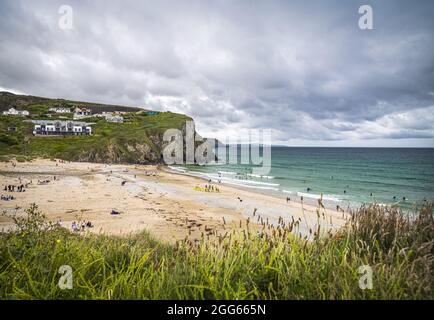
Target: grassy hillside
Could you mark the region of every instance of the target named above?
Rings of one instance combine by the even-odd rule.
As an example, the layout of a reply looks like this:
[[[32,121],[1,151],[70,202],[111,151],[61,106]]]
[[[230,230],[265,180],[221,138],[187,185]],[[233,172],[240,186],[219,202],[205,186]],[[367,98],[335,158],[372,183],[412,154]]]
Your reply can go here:
[[[27,95],[18,95],[8,92],[1,91],[0,94],[0,111],[8,110],[9,108],[13,107],[20,110],[25,109],[29,106],[63,106],[67,107],[76,106],[85,106],[91,109],[92,113],[99,113],[103,111],[124,111],[128,112],[130,111],[134,112],[139,111],[145,109],[139,108],[130,107],[115,105],[111,105],[89,102],[83,102],[71,100],[61,99],[53,99],[42,97],[33,96]]]
[[[351,222],[336,235],[308,241],[292,236],[291,230],[297,227],[297,222],[287,225],[281,224],[277,227],[263,225],[263,233],[259,234],[249,231],[239,234],[231,234],[214,241],[203,241],[196,245],[186,240],[174,246],[158,243],[147,232],[125,238],[72,234],[63,228],[47,223],[35,207],[28,209],[28,217],[15,220],[17,227],[14,232],[0,233],[0,299],[433,299],[433,278],[432,274],[434,226],[433,217],[433,206],[429,203],[413,220],[398,210],[375,206],[362,208],[352,214]],[[58,285],[60,276],[58,270],[63,264],[72,267],[72,289],[61,290]],[[372,270],[372,288],[359,287],[362,275],[359,271],[360,266],[370,266]]]
[[[25,118],[0,115],[0,156],[15,156],[19,159],[38,156],[76,161],[106,162],[117,163],[155,163],[160,161],[163,142],[162,137],[165,130],[171,128],[182,129],[186,121],[192,121],[190,117],[184,115],[167,112],[159,113],[155,115],[149,115],[142,109],[105,105],[72,102],[63,100],[59,104],[59,100],[14,95],[2,93],[0,97],[4,109],[12,106],[30,111],[31,115]],[[132,111],[124,116],[125,122],[121,124],[115,123],[108,123],[105,119],[94,117],[83,120],[94,123],[92,127],[93,132],[92,136],[80,136],[60,137],[56,136],[36,137],[32,136],[33,124],[25,121],[35,119],[58,120],[72,119],[72,114],[52,114],[51,118],[46,116],[50,107],[60,105],[73,107],[79,105],[90,107],[94,112],[109,111]],[[16,133],[7,130],[11,127],[17,127]]]

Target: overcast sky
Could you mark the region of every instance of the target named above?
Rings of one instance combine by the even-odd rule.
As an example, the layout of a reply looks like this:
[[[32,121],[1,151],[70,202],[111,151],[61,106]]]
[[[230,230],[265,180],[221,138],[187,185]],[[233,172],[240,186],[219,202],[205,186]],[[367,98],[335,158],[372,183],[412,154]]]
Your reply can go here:
[[[136,106],[185,113],[193,117],[200,135],[221,138],[245,134],[250,129],[273,129],[273,143],[292,145],[339,146],[434,146],[434,1],[312,1],[94,1],[0,1],[0,89],[35,95]],[[373,7],[374,30],[360,30],[358,7],[367,3]],[[64,30],[59,27],[59,6],[70,5],[73,10],[73,30]]]

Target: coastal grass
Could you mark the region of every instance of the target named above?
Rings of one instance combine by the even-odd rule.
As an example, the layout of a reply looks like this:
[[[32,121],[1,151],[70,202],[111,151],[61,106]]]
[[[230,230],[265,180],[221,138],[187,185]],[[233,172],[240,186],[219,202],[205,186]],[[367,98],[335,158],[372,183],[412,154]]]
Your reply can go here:
[[[0,299],[433,299],[433,204],[427,204],[413,216],[395,209],[376,206],[363,207],[352,213],[347,225],[335,234],[320,236],[320,229],[313,232],[311,240],[302,239],[292,234],[299,222],[284,223],[280,218],[279,225],[273,226],[263,223],[257,229],[248,224],[240,230],[195,242],[186,239],[171,245],[154,240],[147,232],[124,237],[72,233],[63,228],[48,222],[35,205],[28,209],[26,217],[14,217],[16,227],[11,231],[0,234]],[[60,278],[59,269],[62,265],[69,265],[73,271],[73,288],[61,290],[58,284]],[[370,266],[372,270],[372,289],[361,289],[359,283],[363,275],[358,272],[360,266]]]

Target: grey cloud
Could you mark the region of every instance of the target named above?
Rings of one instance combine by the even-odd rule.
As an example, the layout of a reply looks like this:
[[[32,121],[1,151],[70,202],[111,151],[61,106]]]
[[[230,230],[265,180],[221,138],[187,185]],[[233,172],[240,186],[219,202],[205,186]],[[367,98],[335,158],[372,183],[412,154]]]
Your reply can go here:
[[[1,1],[0,7],[0,87],[11,88],[31,94],[141,106],[187,113],[195,118],[204,133],[235,133],[240,129],[275,128],[277,141],[284,142],[293,139],[312,141],[421,138],[427,139],[427,145],[434,146],[433,129],[429,122],[434,100],[434,2],[418,1],[417,5],[409,1],[273,1],[252,3],[245,1],[82,1],[70,2],[74,12],[74,30],[66,32],[58,28],[58,8],[64,1]],[[362,31],[357,26],[359,5],[367,3],[374,7],[374,30]]]

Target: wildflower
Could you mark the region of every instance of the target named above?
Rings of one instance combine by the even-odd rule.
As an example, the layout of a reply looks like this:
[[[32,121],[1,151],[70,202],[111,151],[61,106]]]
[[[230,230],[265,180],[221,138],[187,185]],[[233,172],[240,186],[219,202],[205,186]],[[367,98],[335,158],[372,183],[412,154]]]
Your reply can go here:
[[[62,240],[58,239],[56,241],[58,244],[62,242],[60,241]]]

